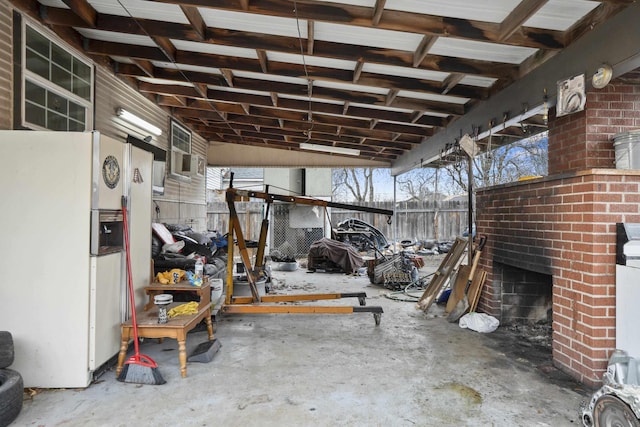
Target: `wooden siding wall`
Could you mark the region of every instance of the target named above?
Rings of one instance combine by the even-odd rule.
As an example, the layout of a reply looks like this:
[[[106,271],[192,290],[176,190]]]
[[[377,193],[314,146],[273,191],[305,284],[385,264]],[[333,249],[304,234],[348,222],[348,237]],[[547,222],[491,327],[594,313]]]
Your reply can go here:
[[[94,129],[120,140],[125,140],[129,131],[134,136],[141,138],[118,123],[115,112],[119,106],[127,109],[162,129],[163,134],[151,143],[169,152],[170,114],[136,91],[124,81],[114,75],[112,71],[101,66],[96,66],[95,79],[95,96]],[[205,189],[206,175],[201,177],[197,176],[192,177],[190,182],[180,181],[170,177],[167,172],[165,182],[165,193],[161,196],[154,196],[154,205],[151,214],[154,221],[169,223],[188,223],[196,230],[201,231],[206,230],[206,198]],[[13,104],[14,100],[13,87],[13,7],[5,0],[0,0],[0,129],[13,129]],[[192,139],[192,154],[198,154],[206,159],[208,142],[194,132]],[[167,171],[171,169],[167,161]]]
[[[13,55],[12,18],[12,9],[5,0],[0,0],[0,129],[11,129],[13,117],[11,104],[13,99],[13,63],[12,59]]]
[[[172,224],[190,224],[194,230],[201,231],[206,230],[206,197],[205,190],[206,172],[204,177],[193,176],[190,182],[181,181],[171,177],[168,172],[170,168],[169,160],[170,156],[169,138],[170,134],[170,116],[162,109],[134,90],[124,82],[116,77],[108,70],[98,67],[96,71],[96,128],[102,132],[118,138],[127,138],[127,129],[119,124],[114,120],[117,107],[123,107],[162,129],[163,134],[152,141],[153,144],[167,151],[167,174],[165,180],[165,191],[163,196],[154,196],[154,209],[152,213],[154,221]],[[192,137],[192,153],[206,157],[207,141],[193,132]]]

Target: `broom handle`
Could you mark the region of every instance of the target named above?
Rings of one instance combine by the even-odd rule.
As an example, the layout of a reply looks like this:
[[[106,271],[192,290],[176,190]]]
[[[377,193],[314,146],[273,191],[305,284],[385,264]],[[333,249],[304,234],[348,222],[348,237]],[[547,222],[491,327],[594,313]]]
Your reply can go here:
[[[134,292],[131,271],[130,248],[129,234],[127,212],[127,199],[123,195],[122,200],[123,223],[125,243],[127,275],[127,281],[129,293],[131,309],[131,315],[133,330],[134,346],[135,354],[139,355],[138,335],[136,313]]]

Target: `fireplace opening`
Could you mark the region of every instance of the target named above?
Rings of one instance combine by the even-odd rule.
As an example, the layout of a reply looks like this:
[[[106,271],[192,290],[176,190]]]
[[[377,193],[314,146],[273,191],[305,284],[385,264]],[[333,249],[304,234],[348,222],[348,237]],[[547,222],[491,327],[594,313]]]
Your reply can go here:
[[[552,340],[552,276],[500,263],[494,263],[495,275],[500,284],[501,294],[501,325],[509,329],[516,334],[529,341],[547,347],[551,352]]]

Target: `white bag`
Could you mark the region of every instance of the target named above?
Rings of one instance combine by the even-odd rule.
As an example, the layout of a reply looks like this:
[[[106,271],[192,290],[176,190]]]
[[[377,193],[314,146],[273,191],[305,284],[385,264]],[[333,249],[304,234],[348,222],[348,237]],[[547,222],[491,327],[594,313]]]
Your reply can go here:
[[[162,248],[162,252],[174,253],[178,253],[183,249],[185,245],[184,241],[181,240],[174,243],[170,243],[164,244]]]
[[[475,331],[483,333],[487,333],[495,331],[499,325],[499,320],[496,318],[486,314],[487,313],[480,313],[472,312],[466,314],[459,319],[459,326],[462,328],[468,328]]]

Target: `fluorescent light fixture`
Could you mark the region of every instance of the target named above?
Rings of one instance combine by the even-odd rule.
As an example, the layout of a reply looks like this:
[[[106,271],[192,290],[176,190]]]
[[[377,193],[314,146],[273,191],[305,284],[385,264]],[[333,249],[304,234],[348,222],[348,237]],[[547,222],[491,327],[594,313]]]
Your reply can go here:
[[[126,121],[154,135],[159,136],[162,134],[162,130],[156,126],[129,112],[119,107],[116,112],[117,116]]]
[[[349,155],[356,156],[360,155],[360,150],[339,147],[320,145],[316,144],[304,143],[300,143],[299,147],[304,150],[308,150],[325,152],[332,153]]]

